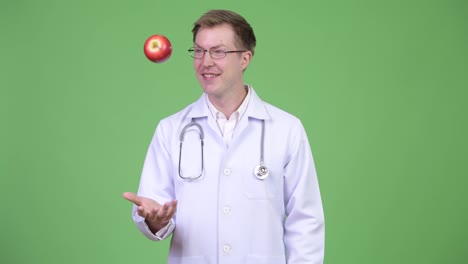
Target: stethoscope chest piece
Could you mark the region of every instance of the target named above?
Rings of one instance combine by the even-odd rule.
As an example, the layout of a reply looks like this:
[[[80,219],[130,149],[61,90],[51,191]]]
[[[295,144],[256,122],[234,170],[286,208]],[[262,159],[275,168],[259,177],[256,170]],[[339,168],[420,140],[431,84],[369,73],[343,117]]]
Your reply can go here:
[[[269,175],[269,171],[267,167],[261,164],[257,166],[256,166],[254,170],[254,174],[258,179],[262,180],[266,179]]]

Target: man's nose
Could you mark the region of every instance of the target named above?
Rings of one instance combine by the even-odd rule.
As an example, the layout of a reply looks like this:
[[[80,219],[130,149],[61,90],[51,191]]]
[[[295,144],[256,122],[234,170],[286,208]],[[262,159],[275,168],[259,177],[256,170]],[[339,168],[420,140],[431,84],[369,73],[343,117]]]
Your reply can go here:
[[[205,53],[202,59],[203,61],[203,66],[208,67],[209,67],[214,65],[214,61],[209,51],[205,51]]]

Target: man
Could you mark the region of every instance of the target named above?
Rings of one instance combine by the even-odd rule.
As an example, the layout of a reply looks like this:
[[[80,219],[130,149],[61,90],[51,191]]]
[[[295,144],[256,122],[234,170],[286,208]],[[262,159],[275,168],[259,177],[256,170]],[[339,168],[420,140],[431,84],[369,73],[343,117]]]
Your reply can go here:
[[[124,198],[134,203],[133,218],[140,231],[151,240],[163,240],[172,234],[172,238],[168,262],[193,264],[202,263],[239,263],[272,264],[323,263],[324,247],[324,218],[318,183],[309,143],[301,122],[295,117],[261,100],[250,85],[244,85],[243,74],[253,57],[256,39],[251,27],[245,19],[234,12],[223,10],[211,10],[202,16],[195,24],[193,31],[194,48],[188,50],[194,59],[194,67],[197,78],[204,92],[198,100],[178,113],[160,121],[150,145],[145,162],[137,195],[124,192]]]

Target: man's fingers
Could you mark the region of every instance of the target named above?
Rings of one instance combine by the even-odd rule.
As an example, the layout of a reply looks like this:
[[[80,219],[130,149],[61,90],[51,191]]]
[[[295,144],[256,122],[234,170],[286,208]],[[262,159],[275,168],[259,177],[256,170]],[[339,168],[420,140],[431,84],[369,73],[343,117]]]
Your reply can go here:
[[[171,216],[171,219],[172,217],[176,211],[177,209],[177,200],[174,200],[169,203],[169,208]]]
[[[135,194],[131,192],[126,192],[124,193],[123,194],[123,198],[124,198],[129,201],[133,203],[138,206],[141,206],[141,199]]]
[[[152,210],[148,212],[147,216],[146,220],[147,219],[152,222],[157,222],[158,218],[158,212],[160,211],[160,207],[159,209],[157,208],[153,208]]]
[[[168,222],[173,216],[176,210],[177,205],[177,201],[175,200],[172,201],[167,203],[166,202],[163,206],[159,211],[158,214],[158,219],[162,219],[164,222]]]
[[[176,211],[177,207],[177,200],[174,200],[172,201],[166,204],[168,204],[168,212],[170,216],[171,219],[172,217]]]
[[[151,211],[146,210],[143,206],[138,206],[137,209],[138,216],[139,215],[144,218],[149,220],[153,217],[153,213],[152,215]]]
[[[175,212],[177,207],[178,201],[176,200],[174,200],[170,202],[171,207],[175,208],[174,209]]]
[[[145,211],[143,206],[138,206],[137,209],[137,211],[140,216],[145,217]]]
[[[156,213],[157,213],[157,216],[156,216],[159,221],[161,221],[165,222],[167,217],[167,213],[169,206],[166,202]]]

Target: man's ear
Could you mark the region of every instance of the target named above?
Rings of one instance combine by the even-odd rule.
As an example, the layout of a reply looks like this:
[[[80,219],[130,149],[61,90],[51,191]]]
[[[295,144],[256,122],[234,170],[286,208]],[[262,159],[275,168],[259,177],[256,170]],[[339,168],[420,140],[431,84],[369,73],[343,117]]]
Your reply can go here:
[[[253,56],[253,55],[251,51],[247,51],[242,53],[241,62],[242,70],[245,71],[245,70],[250,63]]]

